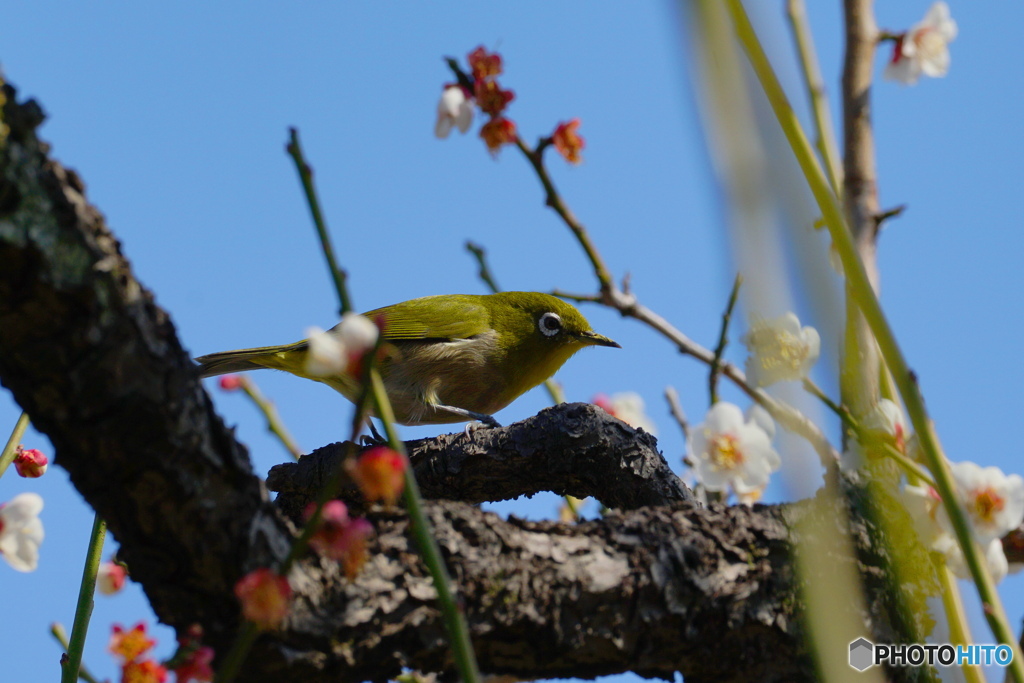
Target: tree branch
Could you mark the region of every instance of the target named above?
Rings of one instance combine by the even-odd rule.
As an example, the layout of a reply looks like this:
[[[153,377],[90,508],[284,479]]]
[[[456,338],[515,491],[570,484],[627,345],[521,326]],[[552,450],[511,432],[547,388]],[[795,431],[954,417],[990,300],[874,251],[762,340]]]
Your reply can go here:
[[[408,442],[410,456],[423,496],[429,499],[451,499],[474,504],[530,496],[543,491],[578,497],[594,497],[608,508],[625,510],[648,506],[695,501],[692,494],[673,472],[656,448],[656,439],[641,430],[636,430],[591,404],[576,403],[553,406],[526,420],[503,428],[474,430]],[[271,469],[267,482],[269,489],[279,493],[276,503],[291,516],[299,515],[345,456],[345,445],[335,443],[319,449],[293,463],[284,463]],[[358,488],[351,482],[344,490],[345,499],[359,503]]]
[[[685,503],[651,507],[687,496],[648,437],[586,406],[568,405],[542,413],[519,426],[415,442],[417,475],[436,498],[459,496],[475,501],[551,489],[580,496],[593,494],[628,511],[580,524],[533,523],[499,518],[463,502],[431,502],[427,508],[468,618],[475,650],[483,670],[526,678],[599,675],[630,671],[671,679],[680,670],[689,683],[711,680],[813,680],[814,673],[799,631],[800,600],[789,555],[801,515],[840,520],[847,517],[820,500],[779,507],[695,508]],[[47,157],[48,147],[34,136],[42,115],[34,103],[19,105],[8,87],[4,118],[11,135],[0,143],[0,375],[2,382],[55,446],[56,458],[86,500],[104,518],[159,618],[181,631],[198,622],[208,643],[223,655],[237,632],[240,617],[232,586],[248,570],[280,561],[294,533],[253,473],[246,452],[216,414],[168,317],[139,283],[77,176]],[[430,577],[413,549],[405,514],[374,508],[369,516],[377,528],[368,565],[349,583],[338,565],[311,555],[296,564],[289,578],[297,597],[284,631],[261,635],[241,673],[245,681],[384,681],[406,667],[452,674],[447,644]],[[867,595],[867,621],[881,643],[892,635],[888,559],[873,550],[878,531],[862,522],[853,532]],[[910,675],[893,669],[894,680]]]

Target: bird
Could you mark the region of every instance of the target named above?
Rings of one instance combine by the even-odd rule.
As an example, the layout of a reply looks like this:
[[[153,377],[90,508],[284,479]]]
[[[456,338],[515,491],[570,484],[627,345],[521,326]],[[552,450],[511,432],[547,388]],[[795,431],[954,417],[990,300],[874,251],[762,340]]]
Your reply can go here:
[[[485,295],[457,294],[426,296],[369,311],[361,314],[378,325],[383,342],[378,368],[397,423],[405,425],[436,425],[478,420],[492,426],[499,426],[493,415],[524,393],[552,376],[575,353],[588,346],[622,347],[615,341],[593,331],[584,316],[573,305],[546,293],[513,291]],[[277,369],[327,384],[354,402],[359,398],[359,380],[346,371],[319,377],[308,372],[309,339],[291,344],[214,353],[196,358],[201,378],[262,368]]]

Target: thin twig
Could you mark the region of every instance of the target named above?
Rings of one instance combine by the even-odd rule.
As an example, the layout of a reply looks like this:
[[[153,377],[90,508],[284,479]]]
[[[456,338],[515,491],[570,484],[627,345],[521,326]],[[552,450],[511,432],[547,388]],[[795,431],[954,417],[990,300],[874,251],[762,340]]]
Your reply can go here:
[[[732,363],[721,362],[720,372],[753,400],[766,409],[780,425],[808,441],[819,455],[819,459],[827,470],[832,471],[839,461],[839,455],[817,425],[795,408],[770,396],[764,391],[749,384],[743,371]],[[710,366],[714,357],[713,352],[696,343],[661,316],[639,303],[634,295],[613,288],[608,294],[608,301],[599,302],[618,311],[624,316],[635,319],[653,329],[674,344],[678,351]],[[575,300],[591,301],[592,297],[568,294],[555,290],[554,295]]]
[[[709,388],[710,404],[713,405],[718,402],[717,386],[722,358],[728,342],[727,334],[733,311],[738,299],[738,295],[742,282],[742,276],[737,272],[727,305],[722,317],[722,322],[718,342],[715,349],[709,373]]]
[[[667,386],[664,391],[664,395],[669,405],[670,413],[680,428],[685,442],[689,442],[689,424],[680,402],[677,390],[672,386]]]
[[[492,293],[500,292],[501,290],[492,273],[486,260],[486,252],[483,247],[471,241],[466,241],[465,247],[475,258],[478,264],[478,277],[485,283]]]
[[[296,166],[320,241],[323,252],[327,260],[330,273],[340,299],[340,307],[339,311],[341,316],[353,310],[352,302],[347,289],[347,272],[339,267],[334,252],[312,178],[313,171],[305,159],[300,143],[297,129],[293,127],[289,129],[290,140],[286,148],[288,153],[293,159]]]
[[[578,303],[595,303],[600,304],[604,302],[600,295],[595,295],[572,293],[566,292],[562,290],[555,289],[550,293],[554,296]]]
[[[537,150],[531,149],[517,134],[515,143],[530,163],[542,184],[546,194],[545,204],[553,209],[574,234],[588,258],[599,282],[602,296],[615,289],[613,278],[585,228],[578,220],[565,203],[557,191],[549,174],[543,162],[543,147],[538,146]]]
[[[274,403],[265,397],[254,382],[248,376],[243,374],[238,377],[240,385],[246,395],[256,406],[264,417],[269,431],[274,435],[297,461],[304,453],[285,426]]]

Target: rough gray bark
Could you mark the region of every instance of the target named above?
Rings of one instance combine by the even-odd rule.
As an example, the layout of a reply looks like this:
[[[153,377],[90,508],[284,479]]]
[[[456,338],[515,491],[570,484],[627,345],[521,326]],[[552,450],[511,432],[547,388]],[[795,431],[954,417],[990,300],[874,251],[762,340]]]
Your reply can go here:
[[[417,475],[436,500],[427,508],[463,603],[482,670],[525,677],[592,676],[628,671],[669,679],[681,671],[688,681],[811,680],[814,676],[798,626],[800,602],[788,551],[796,544],[792,520],[806,514],[846,516],[822,501],[779,507],[698,508],[686,502],[688,493],[668,471],[652,440],[591,408],[569,405],[546,411],[526,423],[465,437],[451,436],[415,443]],[[245,451],[215,412],[168,318],[134,276],[101,215],[86,201],[81,180],[54,161],[34,133],[42,114],[34,103],[17,104],[7,86],[4,119],[11,132],[0,144],[0,379],[56,448],[56,463],[67,470],[75,487],[104,518],[159,618],[180,630],[201,623],[207,643],[223,654],[235,638],[240,619],[231,587],[256,566],[272,566],[285,555],[294,532],[253,473]],[[404,666],[451,675],[450,658],[430,582],[408,536],[405,514],[376,508],[369,516],[377,529],[369,563],[352,583],[345,580],[337,565],[310,555],[289,576],[297,597],[285,630],[259,638],[241,678],[247,681],[385,681]],[[513,497],[546,489],[597,498],[623,510],[598,521],[574,525],[503,520],[466,503]],[[865,523],[856,534],[869,598],[867,620],[884,638],[895,621],[885,588],[885,557],[872,550],[873,529]],[[276,486],[307,496],[332,454],[327,450],[275,475]]]
[[[693,495],[666,464],[653,436],[633,429],[592,404],[564,404],[506,428],[474,430],[408,442],[408,450],[422,493],[426,498],[458,500],[469,503],[493,502],[549,491],[562,495],[597,498],[605,507],[623,510],[693,501]],[[345,445],[335,443],[316,450],[306,458],[272,467],[267,480],[268,487],[279,494],[275,501],[294,518],[314,499],[345,455]],[[345,490],[346,499],[359,500],[356,485],[349,483]]]

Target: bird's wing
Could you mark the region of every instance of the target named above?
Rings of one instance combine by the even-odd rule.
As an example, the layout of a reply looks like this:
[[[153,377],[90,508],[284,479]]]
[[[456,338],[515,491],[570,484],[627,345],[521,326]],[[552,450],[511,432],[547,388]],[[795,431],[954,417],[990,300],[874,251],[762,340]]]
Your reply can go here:
[[[467,339],[487,332],[490,328],[489,316],[486,308],[472,295],[457,296],[450,295],[441,297],[425,297],[396,304],[364,313],[365,317],[376,320],[380,317],[384,318],[383,338],[387,340],[445,339]]]

